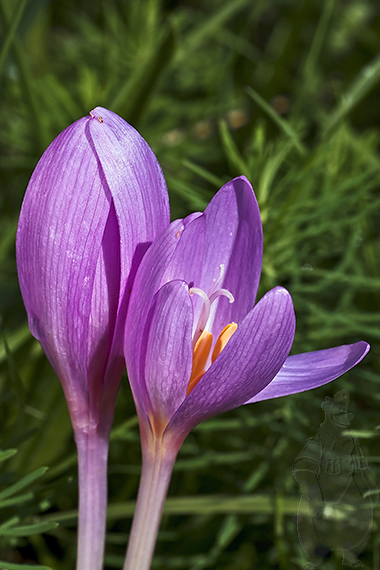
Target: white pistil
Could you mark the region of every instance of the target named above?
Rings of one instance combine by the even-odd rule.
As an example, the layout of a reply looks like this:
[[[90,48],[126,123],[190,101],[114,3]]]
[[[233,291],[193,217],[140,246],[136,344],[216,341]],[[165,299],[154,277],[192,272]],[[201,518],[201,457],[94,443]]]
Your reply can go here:
[[[206,323],[210,312],[211,302],[210,297],[201,289],[196,287],[192,287],[189,291],[190,295],[194,295],[195,294],[199,296],[202,300],[204,304],[203,307],[204,307],[204,311],[207,316],[206,317]]]
[[[228,298],[230,303],[233,303],[235,299],[231,292],[226,289],[223,288],[216,291],[209,297],[210,305],[220,296],[224,296]]]
[[[211,308],[212,304],[221,296],[227,297],[230,303],[234,303],[234,297],[231,292],[226,289],[220,288],[222,289],[215,290],[217,286],[222,280],[224,273],[224,266],[223,263],[220,267],[220,275],[212,287],[209,294],[205,293],[202,289],[195,287],[191,287],[189,291],[191,295],[195,294],[202,298],[203,304],[199,316],[197,326],[194,332],[193,339],[193,351],[197,341],[203,332],[211,327],[211,322],[213,319],[214,312]]]
[[[235,299],[231,292],[226,289],[222,288],[212,293],[213,294],[209,297],[210,305],[210,309],[208,319],[205,325],[205,330],[209,330],[211,328],[217,308],[217,305],[212,306],[215,301],[221,296],[228,297],[229,303],[233,303]]]
[[[203,303],[197,325],[196,329],[193,336],[193,350],[198,339],[202,333],[204,331],[209,318],[211,305],[209,296],[201,289],[196,287],[192,287],[189,291],[191,295],[195,294],[202,298]]]
[[[209,292],[209,296],[210,298],[215,291],[216,291],[217,287],[221,284],[224,277],[225,271],[225,265],[223,264],[222,263],[219,267],[219,275],[213,284]]]

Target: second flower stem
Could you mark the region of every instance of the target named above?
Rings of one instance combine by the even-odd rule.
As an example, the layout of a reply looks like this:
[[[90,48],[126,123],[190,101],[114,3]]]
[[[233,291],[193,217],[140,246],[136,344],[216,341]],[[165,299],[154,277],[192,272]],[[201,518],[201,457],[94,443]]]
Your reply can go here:
[[[161,439],[155,439],[151,445],[143,446],[143,460],[141,477],[136,507],[125,561],[123,570],[149,570],[153,556],[163,508],[177,452],[165,447]]]

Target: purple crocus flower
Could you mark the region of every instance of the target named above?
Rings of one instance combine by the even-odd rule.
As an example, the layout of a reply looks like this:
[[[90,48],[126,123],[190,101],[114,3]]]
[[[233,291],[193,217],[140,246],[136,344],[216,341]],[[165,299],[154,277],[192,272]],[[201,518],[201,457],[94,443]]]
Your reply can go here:
[[[166,184],[160,167],[151,149],[137,131],[115,114],[105,109],[96,108],[90,114],[71,125],[54,140],[39,161],[27,188],[20,216],[17,237],[17,263],[20,285],[32,333],[40,342],[63,386],[78,448],[80,502],[79,507],[78,570],[96,570],[102,567],[106,506],[106,473],[109,436],[118,388],[124,367],[123,346],[124,327],[131,289],[137,268],[148,246],[169,223],[169,208]]]
[[[126,323],[125,354],[127,369],[139,419],[142,442],[143,468],[136,511],[124,570],[149,568],[164,501],[176,455],[183,441],[193,427],[206,419],[244,404],[303,391],[322,385],[338,377],[359,362],[370,348],[365,342],[289,357],[295,330],[295,318],[290,294],[282,287],[273,288],[255,305],[262,263],[262,228],[258,206],[251,185],[243,176],[226,184],[213,198],[203,214],[194,214],[185,219],[173,222],[150,247],[137,272]]]

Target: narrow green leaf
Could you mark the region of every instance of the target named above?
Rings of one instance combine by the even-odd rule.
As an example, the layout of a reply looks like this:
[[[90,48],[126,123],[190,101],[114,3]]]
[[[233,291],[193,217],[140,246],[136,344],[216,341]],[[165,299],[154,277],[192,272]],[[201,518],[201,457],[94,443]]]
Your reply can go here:
[[[19,1],[12,15],[10,22],[9,21],[7,32],[4,39],[0,53],[0,74],[1,74],[4,63],[9,52],[9,50],[15,35],[26,5],[28,0],[19,0]]]
[[[20,517],[16,516],[15,516],[10,519],[9,519],[1,525],[0,529],[14,527],[20,521]]]
[[[228,2],[223,6],[216,10],[210,17],[205,19],[200,25],[192,27],[194,31],[190,32],[186,39],[182,44],[181,49],[178,50],[176,59],[176,63],[189,56],[190,53],[200,48],[205,40],[220,31],[226,21],[251,1],[249,0],[233,0]]]
[[[58,522],[48,521],[44,521],[42,522],[38,522],[34,524],[14,527],[0,527],[0,536],[28,536],[42,533],[50,531],[58,526]]]
[[[45,474],[48,468],[46,467],[41,467],[24,477],[20,480],[6,489],[0,492],[0,500],[4,499],[11,496],[27,486],[40,477]]]
[[[120,424],[116,426],[112,429],[110,440],[112,441],[124,438],[125,434],[129,434],[132,430],[132,429],[137,427],[138,425],[138,420],[137,416],[133,416],[121,424]]]
[[[263,110],[273,121],[292,141],[295,147],[298,151],[301,156],[306,156],[308,152],[307,149],[301,141],[298,135],[289,122],[280,116],[253,88],[247,86],[246,89],[247,92],[250,96]]]
[[[268,159],[261,173],[256,192],[258,201],[261,208],[267,202],[273,182],[278,171],[288,154],[292,145],[291,141],[283,146],[278,153]],[[264,217],[262,213],[262,218]]]
[[[0,560],[0,569],[3,570],[52,570],[50,567],[38,565],[18,564],[8,562]]]
[[[380,80],[380,54],[378,54],[370,63],[363,67],[361,71],[341,99],[335,110],[325,119],[325,125],[324,136],[328,137],[338,126],[365,97]]]
[[[19,70],[26,104],[29,109],[34,124],[33,126],[38,137],[38,141],[41,149],[45,149],[47,145],[51,142],[49,134],[44,127],[41,111],[35,90],[35,85],[28,66],[25,55],[25,50],[17,35],[12,35],[12,46],[15,57],[15,61]],[[7,6],[4,0],[0,0],[0,17],[5,27],[9,29],[11,16],[8,13]]]
[[[173,192],[185,200],[192,209],[200,211],[204,210],[206,208],[208,201],[207,199],[200,196],[198,190],[189,184],[180,180],[169,175],[166,175],[166,179],[168,184],[172,188]]]
[[[245,513],[256,514],[272,514],[276,511],[273,497],[266,495],[239,495],[235,496],[219,495],[214,495],[209,495],[178,497],[169,497],[166,501],[164,509],[164,513],[168,515],[192,515]],[[107,519],[112,520],[123,518],[132,517],[135,509],[135,501],[127,501],[109,505]],[[51,514],[40,517],[40,520],[58,522],[61,524],[72,524],[77,518],[77,511],[72,510],[64,512]],[[299,498],[289,497],[284,499],[283,510],[284,514],[293,515],[298,512]]]
[[[317,64],[322,48],[326,40],[326,37],[333,12],[335,3],[335,0],[325,0],[324,6],[318,24],[304,67],[305,81],[311,80],[316,73]]]
[[[232,464],[239,463],[247,461],[251,461],[256,454],[252,449],[247,451],[227,452],[214,452],[210,451],[206,452],[200,456],[197,456],[192,458],[178,459],[174,467],[175,471],[180,470],[186,470],[209,466],[209,465]]]
[[[12,457],[17,454],[18,450],[16,449],[9,449],[5,450],[0,450],[0,463],[1,463]]]
[[[0,508],[4,508],[22,503],[29,501],[33,499],[34,495],[31,491],[30,493],[25,493],[21,495],[19,495],[13,498],[0,501]]]
[[[30,501],[33,499],[34,495],[33,493],[24,493],[21,495],[17,495],[17,497],[14,497],[10,499],[5,499],[4,501],[0,501],[0,509],[5,509],[6,507],[10,507],[14,505],[18,505],[21,503],[25,503],[26,501]]]
[[[115,111],[128,117],[128,120],[135,124],[138,122],[143,114],[158,81],[171,60],[174,51],[174,47],[175,38],[172,30],[169,26],[160,36],[152,36],[150,43],[143,46],[139,55],[139,61],[125,82],[117,87],[117,91],[107,105]]]
[[[31,334],[27,324],[21,327],[14,332],[9,335],[7,339],[9,350],[12,352],[18,348],[28,340],[31,338]],[[6,350],[4,345],[0,343],[0,363],[6,360],[7,356]],[[36,340],[36,346],[39,346],[37,342]]]
[[[350,435],[350,436],[358,438],[365,439],[377,437],[379,437],[380,434],[373,430],[357,429],[358,430],[353,429],[348,430],[350,431],[343,431],[342,434],[344,436]]]
[[[3,325],[2,319],[0,319],[0,332],[5,350],[10,380],[18,402],[18,406],[21,408],[24,402],[25,398],[25,389],[18,373],[17,367],[12,353],[9,347]]]
[[[226,121],[222,120],[219,123],[219,130],[221,138],[227,159],[230,161],[231,165],[236,172],[237,175],[245,175],[248,179],[250,176],[250,174],[248,166],[241,155],[229,130]]]
[[[183,165],[191,171],[203,178],[205,180],[209,182],[217,188],[220,188],[224,183],[224,181],[207,170],[196,164],[187,159],[181,161]]]

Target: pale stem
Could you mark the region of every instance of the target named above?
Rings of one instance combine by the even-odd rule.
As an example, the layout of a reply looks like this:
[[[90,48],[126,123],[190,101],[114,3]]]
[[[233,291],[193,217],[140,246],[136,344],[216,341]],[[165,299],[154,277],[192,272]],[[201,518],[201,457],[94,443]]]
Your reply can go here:
[[[79,506],[78,529],[77,570],[99,570],[103,569],[103,563],[106,523],[107,501],[107,478],[108,438],[101,435],[95,431],[89,434],[77,431],[75,435],[78,453]]]
[[[154,440],[151,446],[143,452],[143,463],[136,507],[125,561],[123,570],[149,570],[154,552],[164,504],[177,452],[166,449],[161,440]]]

